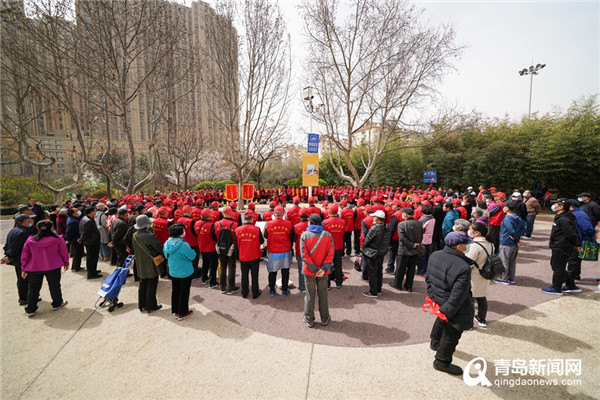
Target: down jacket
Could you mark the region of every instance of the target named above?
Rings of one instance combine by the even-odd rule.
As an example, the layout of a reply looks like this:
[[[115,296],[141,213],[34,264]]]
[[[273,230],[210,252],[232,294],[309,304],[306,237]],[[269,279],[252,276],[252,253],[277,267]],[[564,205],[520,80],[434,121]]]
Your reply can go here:
[[[471,270],[470,265],[473,261],[457,250],[447,246],[442,250],[432,253],[429,259],[426,278],[428,295],[432,300],[440,305],[440,311],[445,314],[448,319],[448,323],[454,328],[461,331],[468,330],[473,327],[474,309],[471,291]]]

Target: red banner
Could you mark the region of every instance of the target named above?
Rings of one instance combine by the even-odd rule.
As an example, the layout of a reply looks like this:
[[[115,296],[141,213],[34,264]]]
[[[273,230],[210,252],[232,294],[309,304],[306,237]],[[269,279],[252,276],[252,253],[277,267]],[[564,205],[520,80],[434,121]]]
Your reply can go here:
[[[237,200],[238,198],[238,189],[237,185],[233,184],[229,184],[225,185],[225,191],[226,199],[229,201]]]
[[[245,200],[252,200],[254,197],[254,185],[252,184],[244,184],[242,190],[242,199]]]

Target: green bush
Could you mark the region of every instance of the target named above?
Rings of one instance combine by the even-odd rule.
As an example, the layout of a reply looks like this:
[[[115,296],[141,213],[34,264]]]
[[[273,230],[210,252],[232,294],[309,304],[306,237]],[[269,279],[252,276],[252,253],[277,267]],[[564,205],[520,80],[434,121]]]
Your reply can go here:
[[[213,188],[215,183],[210,181],[204,181],[199,183],[195,186],[195,190],[208,190]]]
[[[108,190],[105,188],[99,188],[95,190],[94,190],[89,193],[89,197],[93,198],[94,199],[99,199],[106,196],[107,198],[108,196]]]
[[[230,184],[235,184],[237,183],[231,180],[220,180],[222,181],[215,182],[214,187],[215,190],[220,190],[224,191],[225,189],[225,185]]]
[[[299,187],[301,183],[301,182],[298,181],[298,178],[294,178],[296,179],[290,179],[285,182],[285,184],[289,187]]]
[[[39,202],[47,204],[52,203],[53,199],[51,194],[40,186],[38,184],[36,179],[31,177],[5,175],[0,177],[0,203],[4,206],[24,204],[28,201],[29,198],[34,198]]]
[[[319,186],[327,186],[327,182],[323,179],[319,179]]]

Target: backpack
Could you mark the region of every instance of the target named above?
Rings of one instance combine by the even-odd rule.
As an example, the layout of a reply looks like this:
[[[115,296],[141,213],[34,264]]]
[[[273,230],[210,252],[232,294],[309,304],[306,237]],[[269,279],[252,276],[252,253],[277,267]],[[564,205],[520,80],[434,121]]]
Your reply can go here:
[[[499,255],[493,253],[489,254],[485,247],[479,243],[475,242],[479,246],[484,249],[487,257],[485,263],[481,268],[477,263],[474,263],[479,271],[481,276],[488,280],[492,280],[497,278],[501,276],[504,271],[504,266],[501,259],[500,259]]]
[[[216,246],[216,250],[219,255],[231,256],[233,252],[233,236],[231,228],[232,223],[228,226],[224,226],[220,221],[218,223],[221,228]]]

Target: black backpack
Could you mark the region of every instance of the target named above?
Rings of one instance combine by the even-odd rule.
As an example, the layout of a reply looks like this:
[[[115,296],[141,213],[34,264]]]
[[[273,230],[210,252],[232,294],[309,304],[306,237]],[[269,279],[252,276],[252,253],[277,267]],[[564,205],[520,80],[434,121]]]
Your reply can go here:
[[[474,263],[479,271],[481,276],[488,280],[491,280],[499,278],[505,270],[501,259],[498,255],[493,253],[489,254],[485,247],[479,243],[475,242],[478,245],[483,248],[486,253],[487,258],[483,266],[481,267],[476,263]]]
[[[216,247],[217,253],[220,255],[224,255],[231,256],[231,250],[233,243],[233,236],[231,228],[232,224],[228,226],[224,226],[220,221],[218,223],[221,228],[218,239]]]

